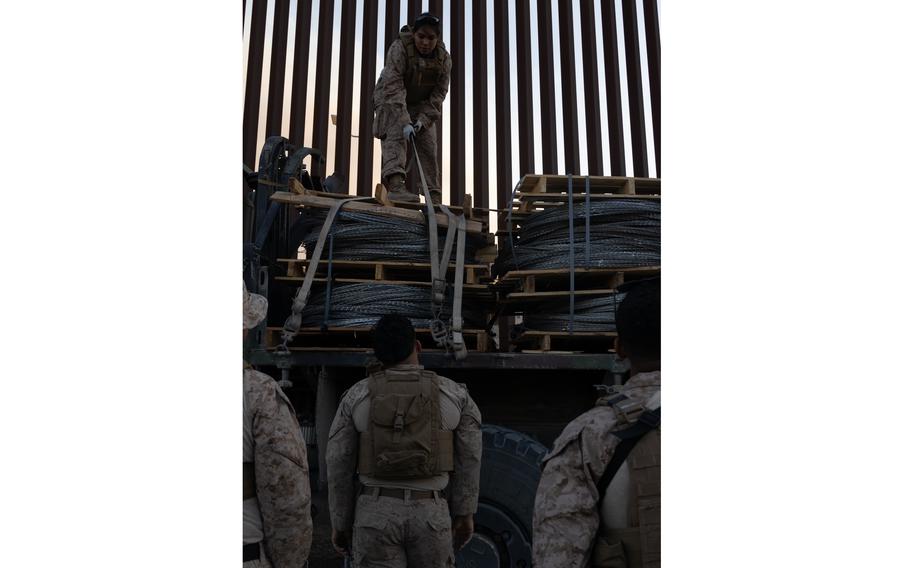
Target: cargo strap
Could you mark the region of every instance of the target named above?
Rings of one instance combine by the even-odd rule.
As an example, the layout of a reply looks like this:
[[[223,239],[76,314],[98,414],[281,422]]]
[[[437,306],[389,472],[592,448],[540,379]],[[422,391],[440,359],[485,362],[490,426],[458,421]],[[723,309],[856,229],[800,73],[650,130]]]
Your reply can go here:
[[[438,232],[435,214],[435,209],[419,157],[415,136],[411,136],[414,160],[417,165],[426,205],[429,228],[429,244],[432,285],[431,296],[431,308],[433,315],[430,326],[431,335],[438,345],[454,352],[455,360],[465,359],[467,354],[462,333],[461,297],[463,284],[464,246],[466,227],[464,215],[456,217],[446,205],[440,203],[439,207],[448,218],[448,225],[445,243],[440,257],[438,249]],[[454,238],[456,231],[458,235],[458,246],[456,254],[455,294],[453,302],[452,324],[448,327],[441,319],[442,307],[444,303],[447,283],[446,279]]]
[[[255,476],[254,462],[243,462],[243,501],[256,497]]]
[[[621,440],[614,453],[604,473],[598,483],[599,496],[598,511],[610,483],[624,462],[635,446],[646,434],[660,426],[660,407],[653,410],[647,409],[642,412],[636,423],[628,428],[611,433]],[[615,400],[621,398],[617,396]],[[621,395],[622,399],[626,398]]]
[[[283,354],[289,354],[288,344],[295,337],[301,326],[302,320],[302,312],[306,304],[318,266],[325,243],[326,237],[331,228],[337,213],[348,202],[372,199],[372,197],[356,197],[336,201],[329,209],[321,230],[315,247],[312,253],[308,258],[308,266],[304,281],[298,290],[292,305],[292,311],[285,322],[282,332],[282,343],[277,348],[277,352]]]

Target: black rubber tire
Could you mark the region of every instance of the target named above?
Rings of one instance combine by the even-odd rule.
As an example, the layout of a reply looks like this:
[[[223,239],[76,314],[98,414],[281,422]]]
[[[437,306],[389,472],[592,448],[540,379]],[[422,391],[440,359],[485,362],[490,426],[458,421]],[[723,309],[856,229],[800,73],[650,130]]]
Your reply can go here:
[[[480,482],[480,500],[507,511],[510,515],[524,530],[529,539],[532,531],[532,522],[535,496],[541,473],[541,463],[548,450],[543,445],[524,434],[513,430],[493,425],[482,425],[483,451]]]
[[[461,568],[529,568],[531,564],[531,538],[535,495],[541,474],[540,465],[547,451],[546,447],[526,435],[516,431],[493,425],[484,425],[482,429],[483,449],[481,468],[478,509],[474,517],[475,530],[474,537],[456,554],[456,567]]]

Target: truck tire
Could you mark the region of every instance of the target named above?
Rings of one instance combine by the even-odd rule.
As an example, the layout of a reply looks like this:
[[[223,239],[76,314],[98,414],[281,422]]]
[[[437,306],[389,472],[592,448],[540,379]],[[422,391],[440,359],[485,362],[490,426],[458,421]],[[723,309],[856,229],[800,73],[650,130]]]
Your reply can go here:
[[[483,447],[478,511],[475,517],[475,534],[465,547],[460,550],[456,557],[456,565],[460,568],[531,568],[531,538],[534,501],[541,472],[540,465],[547,451],[546,447],[520,432],[493,425],[484,425],[482,429]]]

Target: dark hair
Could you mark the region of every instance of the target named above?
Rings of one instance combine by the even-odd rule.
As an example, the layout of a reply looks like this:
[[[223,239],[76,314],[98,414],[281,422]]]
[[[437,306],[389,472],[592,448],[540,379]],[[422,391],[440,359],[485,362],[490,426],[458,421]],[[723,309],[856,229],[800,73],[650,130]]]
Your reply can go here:
[[[433,28],[439,35],[441,30],[440,19],[429,12],[424,12],[417,16],[414,23],[413,30],[415,32],[420,28],[425,26]]]
[[[619,305],[616,315],[616,324],[619,340],[631,359],[644,360],[660,360],[660,278],[656,277],[627,283],[619,288],[619,292],[625,292],[625,296]]]
[[[386,367],[394,365],[408,358],[414,349],[415,333],[412,323],[407,317],[397,314],[390,314],[381,317],[374,328],[374,349],[376,358]]]

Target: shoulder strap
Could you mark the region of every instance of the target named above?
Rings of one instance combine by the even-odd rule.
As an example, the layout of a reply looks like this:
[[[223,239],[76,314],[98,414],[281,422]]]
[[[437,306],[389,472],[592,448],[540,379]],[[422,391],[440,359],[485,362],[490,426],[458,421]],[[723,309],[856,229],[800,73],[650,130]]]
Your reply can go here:
[[[613,432],[621,441],[601,478],[598,483],[598,488],[600,496],[598,504],[598,510],[603,499],[607,488],[619,469],[635,446],[643,436],[656,428],[660,425],[660,407],[653,410],[645,410],[634,425],[623,430]]]

